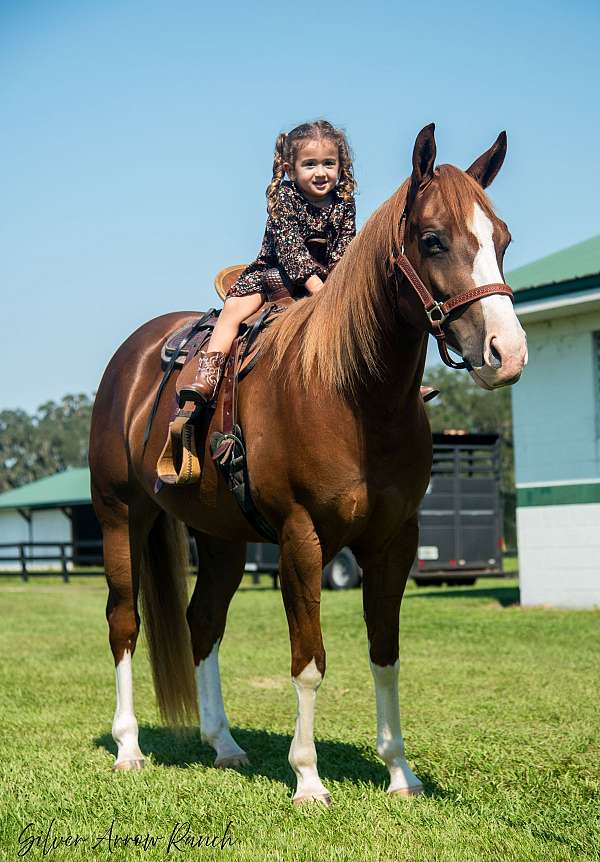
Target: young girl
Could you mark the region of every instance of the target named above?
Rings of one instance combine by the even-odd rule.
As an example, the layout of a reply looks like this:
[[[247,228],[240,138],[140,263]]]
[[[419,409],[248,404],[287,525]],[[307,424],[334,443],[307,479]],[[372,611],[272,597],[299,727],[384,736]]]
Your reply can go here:
[[[332,267],[339,261],[356,232],[353,167],[349,147],[344,133],[325,120],[299,125],[288,133],[278,135],[275,147],[272,180],[267,189],[268,218],[261,249],[256,260],[248,266],[227,293],[223,309],[205,351],[200,351],[198,364],[190,362],[181,370],[177,384],[179,405],[191,400],[199,404],[211,402],[216,394],[227,358],[241,322],[257,311],[265,301],[279,299],[284,295],[314,294],[319,291]]]

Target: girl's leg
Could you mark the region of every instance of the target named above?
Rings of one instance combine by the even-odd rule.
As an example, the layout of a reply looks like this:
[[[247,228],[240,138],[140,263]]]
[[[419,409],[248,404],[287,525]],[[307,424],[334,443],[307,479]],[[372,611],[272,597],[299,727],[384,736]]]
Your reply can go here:
[[[247,318],[259,310],[264,301],[261,293],[254,293],[244,296],[234,296],[227,298],[211,337],[206,348],[206,352],[220,352],[229,354],[233,341],[237,335],[240,324]]]
[[[223,369],[241,322],[259,309],[264,301],[261,293],[255,293],[244,296],[227,298],[216,326],[205,350],[200,351],[198,364],[191,360],[180,373],[176,388],[180,405],[189,400],[202,404],[210,401],[214,398],[223,373]]]

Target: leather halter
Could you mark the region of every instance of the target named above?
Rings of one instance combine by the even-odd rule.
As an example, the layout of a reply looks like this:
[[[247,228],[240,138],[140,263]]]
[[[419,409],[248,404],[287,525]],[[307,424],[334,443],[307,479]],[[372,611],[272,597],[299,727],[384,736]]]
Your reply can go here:
[[[497,294],[509,296],[514,301],[512,289],[505,283],[486,284],[472,289],[451,297],[443,302],[438,302],[429,291],[404,252],[404,239],[408,213],[406,208],[401,218],[399,233],[400,254],[392,258],[391,264],[399,270],[413,288],[422,304],[429,323],[431,333],[436,339],[441,359],[448,366],[455,369],[464,369],[469,364],[465,361],[457,362],[450,356],[443,327],[453,311],[458,308],[468,305],[485,297]],[[428,182],[418,190],[423,191]]]

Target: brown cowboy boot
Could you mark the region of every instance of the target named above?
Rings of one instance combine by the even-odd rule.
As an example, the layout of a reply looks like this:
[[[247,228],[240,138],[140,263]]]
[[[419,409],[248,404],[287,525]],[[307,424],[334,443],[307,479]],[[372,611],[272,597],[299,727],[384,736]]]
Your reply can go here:
[[[420,386],[420,392],[421,396],[424,402],[428,402],[434,398],[439,394],[439,390],[430,387],[424,386]]]
[[[194,373],[194,360],[187,363],[180,373],[176,386],[178,402],[180,407],[187,401],[192,401],[200,405],[211,402],[215,396],[224,370],[224,366],[228,356],[225,352],[206,352],[201,350],[199,354],[199,361]]]

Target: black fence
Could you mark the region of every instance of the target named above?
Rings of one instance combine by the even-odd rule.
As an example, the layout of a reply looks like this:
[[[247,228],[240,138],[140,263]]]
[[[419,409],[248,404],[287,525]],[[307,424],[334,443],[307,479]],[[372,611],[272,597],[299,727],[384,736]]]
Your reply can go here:
[[[80,540],[73,542],[34,542],[0,543],[0,577],[9,577],[20,576],[23,581],[28,581],[30,577],[53,577],[60,576],[65,582],[69,582],[70,576],[83,577],[104,576],[103,559],[103,546],[101,540]],[[265,567],[264,571],[255,564],[248,564],[246,571],[251,575],[253,584],[259,584],[261,574],[265,574],[273,579],[273,588],[277,588],[277,573],[270,568]],[[198,564],[198,556],[195,542],[190,538],[190,548],[189,561],[190,573],[196,573]]]
[[[69,576],[75,573],[79,576],[96,576],[102,574],[102,542],[97,540],[83,540],[75,542],[34,542],[0,543],[0,577],[20,575],[21,579],[26,581],[32,576],[61,576],[65,582],[69,582]],[[76,573],[73,568],[77,567]]]
[[[70,576],[85,577],[104,576],[102,542],[97,540],[83,540],[75,542],[34,542],[0,543],[0,577],[11,577],[20,576],[23,581],[28,581],[30,577],[53,577],[60,576],[65,582],[69,582]],[[270,557],[268,551],[275,546],[255,545],[249,544],[249,554],[246,563],[246,573],[250,575],[254,584],[259,584],[261,575],[266,575],[272,578],[273,589],[278,589],[278,578],[276,561],[272,551]],[[189,560],[190,574],[197,572],[198,560],[195,542],[190,539],[190,553]],[[518,556],[516,549],[508,549],[501,555],[505,558]],[[278,561],[278,549],[274,550]]]

